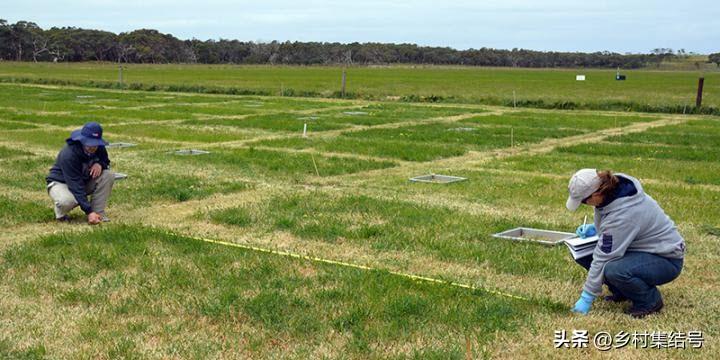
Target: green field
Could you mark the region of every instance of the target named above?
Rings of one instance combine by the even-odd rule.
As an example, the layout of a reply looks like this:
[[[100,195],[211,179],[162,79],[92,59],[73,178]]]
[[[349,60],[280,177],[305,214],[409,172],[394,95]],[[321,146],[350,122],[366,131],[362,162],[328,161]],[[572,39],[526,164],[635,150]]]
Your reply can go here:
[[[432,66],[390,66],[385,67],[351,67],[347,69],[347,93],[356,98],[383,100],[388,98],[415,101],[435,99],[456,102],[496,104],[512,104],[514,98],[520,106],[536,106],[569,107],[569,103],[588,108],[620,110],[648,107],[662,111],[670,106],[681,113],[684,106],[694,107],[698,76],[705,76],[704,106],[720,108],[720,71],[714,70],[691,71],[623,70],[628,81],[615,81],[615,70],[581,69],[522,69]],[[270,95],[303,95],[337,97],[340,91],[342,68],[338,67],[195,65],[149,65],[127,64],[123,73],[124,84],[142,84],[145,89],[155,87],[196,91],[255,92]],[[68,63],[60,64],[39,64],[6,62],[0,64],[0,79],[61,80],[79,84],[96,83],[116,84],[119,78],[117,64]],[[575,74],[585,74],[588,79],[583,82],[575,81]]]
[[[116,90],[79,87],[0,83],[0,333],[0,358],[244,358],[453,359],[476,358],[718,358],[720,250],[717,246],[720,232],[720,119],[710,116],[526,109],[469,104],[437,104]],[[662,288],[666,306],[662,313],[637,321],[623,314],[621,305],[597,301],[588,317],[569,313],[585,277],[563,246],[552,247],[495,239],[491,234],[521,225],[572,232],[591,209],[570,213],[564,207],[569,176],[585,166],[636,175],[676,223],[689,248],[681,278]],[[71,224],[55,224],[43,180],[69,133],[91,119],[103,123],[108,141],[137,143],[135,147],[109,149],[113,170],[130,175],[115,184],[108,213],[113,222],[94,227],[85,225],[83,213],[76,209]],[[582,101],[600,101],[601,87],[579,93],[558,79],[575,71],[436,68],[350,69],[351,79],[362,74],[373,97],[419,92],[460,97],[460,90],[474,91],[467,98],[504,95],[479,79],[520,77],[526,82],[548,76],[557,86],[544,92],[537,88],[533,96],[571,96]],[[130,65],[126,80],[270,89],[272,79],[294,76],[284,87],[316,91],[335,83],[337,68],[293,68]],[[705,348],[668,350],[621,348],[605,353],[592,349],[554,349],[552,340],[555,329],[601,331],[704,331]],[[34,65],[0,63],[0,76],[112,81],[116,74],[110,64]],[[624,93],[635,101],[673,101],[692,73],[636,71],[623,85],[609,80],[604,86],[640,86]],[[469,180],[449,185],[411,183],[407,178],[432,173],[462,176]],[[443,89],[429,78],[466,79]],[[197,156],[175,155],[178,149],[202,149],[211,153]],[[200,241],[197,237],[244,245],[244,249]],[[642,77],[673,86],[655,88],[639,81]],[[442,282],[416,281],[401,274],[431,277]],[[475,286],[475,290],[452,285],[444,281]]]

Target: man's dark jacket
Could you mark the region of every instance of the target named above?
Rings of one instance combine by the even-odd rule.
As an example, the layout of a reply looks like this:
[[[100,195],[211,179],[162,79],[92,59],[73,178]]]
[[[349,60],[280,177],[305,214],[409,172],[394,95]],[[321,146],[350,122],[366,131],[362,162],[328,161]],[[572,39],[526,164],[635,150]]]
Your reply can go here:
[[[86,185],[91,179],[89,172],[90,167],[96,163],[100,164],[103,170],[109,169],[110,161],[106,149],[102,146],[98,147],[97,151],[91,155],[86,154],[80,142],[67,139],[67,145],[62,149],[58,155],[55,163],[46,179],[48,183],[55,181],[66,184],[81,208],[87,214],[94,212],[88,200],[85,190]]]

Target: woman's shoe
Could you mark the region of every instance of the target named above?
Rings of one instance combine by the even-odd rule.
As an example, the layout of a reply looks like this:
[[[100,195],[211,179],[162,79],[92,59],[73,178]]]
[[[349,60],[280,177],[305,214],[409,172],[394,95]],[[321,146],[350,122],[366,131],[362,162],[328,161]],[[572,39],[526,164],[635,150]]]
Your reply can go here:
[[[635,318],[643,318],[648,315],[655,313],[662,311],[660,310],[665,306],[661,298],[658,303],[650,309],[644,310],[639,309],[635,309],[632,307],[625,311],[626,314],[630,315]]]
[[[604,297],[604,300],[610,302],[620,303],[621,302],[628,301],[629,299],[622,295],[618,294],[612,294]]]

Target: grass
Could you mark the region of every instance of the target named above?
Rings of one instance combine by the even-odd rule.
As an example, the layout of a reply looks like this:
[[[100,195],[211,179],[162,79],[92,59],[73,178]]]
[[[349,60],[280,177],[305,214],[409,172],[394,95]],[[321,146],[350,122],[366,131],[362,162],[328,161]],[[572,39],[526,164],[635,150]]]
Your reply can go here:
[[[359,135],[329,138],[317,137],[311,137],[307,139],[296,138],[260,141],[252,144],[260,146],[297,149],[312,149],[323,152],[358,154],[408,161],[429,161],[442,158],[463,155],[466,151],[466,147],[450,144],[414,143],[389,139],[360,138]]]
[[[303,358],[344,354],[352,357],[381,358],[406,353],[405,344],[425,344],[409,353],[421,358],[430,353],[443,358],[464,358],[466,337],[479,349],[500,333],[516,331],[530,320],[530,312],[547,311],[531,304],[503,299],[481,292],[416,282],[380,272],[341,268],[212,245],[144,228],[116,226],[89,232],[52,235],[5,251],[2,255],[0,282],[12,298],[43,302],[48,322],[25,321],[9,329],[4,336],[13,339],[26,339],[21,345],[5,340],[0,347],[3,357],[25,353],[48,353],[63,357],[165,357],[200,358],[233,356]],[[50,325],[63,320],[62,340],[52,336],[29,340],[27,330],[37,328],[55,334],[57,330]],[[19,312],[8,313],[10,322],[18,320]]]
[[[21,130],[7,131],[1,133],[5,141],[12,141],[18,144],[23,144],[19,146],[32,148],[35,147],[60,150],[66,143],[66,139],[70,137],[71,130],[51,129],[25,129]],[[78,128],[82,128],[82,124],[78,124]]]
[[[665,147],[654,144],[643,143],[637,144],[631,141],[627,141],[623,143],[602,143],[586,145],[580,145],[560,148],[558,152],[565,154],[584,154],[600,156],[608,158],[627,157],[643,160],[664,160],[662,159],[685,161],[700,161],[711,162],[715,159],[720,159],[720,149],[713,147],[704,148],[700,147]]]
[[[364,138],[398,140],[416,143],[440,143],[469,145],[473,149],[485,149],[507,147],[511,146],[511,133],[514,138],[516,145],[535,142],[548,138],[567,137],[578,133],[570,129],[546,129],[539,127],[520,127],[511,129],[501,126],[467,127],[457,123],[445,124],[420,125],[393,129],[372,129],[361,132],[350,133],[345,136],[353,138]]]
[[[92,121],[103,123],[107,123],[106,118],[101,116],[76,113],[72,114],[72,115],[64,113],[40,113],[21,111],[5,111],[1,116],[4,118],[12,121],[23,122],[27,128],[34,128],[38,126],[49,125],[66,127],[67,126],[82,126],[84,123]]]
[[[650,180],[670,182],[666,184],[645,184],[646,191],[661,202],[673,219],[684,222],[697,223],[704,221],[712,221],[713,213],[718,211],[715,200],[720,198],[720,192],[715,189],[695,189],[687,186],[702,184],[711,185],[720,185],[715,165],[720,154],[715,146],[694,142],[690,145],[683,145],[682,141],[674,140],[670,141],[671,137],[657,137],[659,142],[672,142],[670,146],[653,144],[634,139],[652,139],[658,132],[665,133],[668,129],[658,128],[640,133],[609,138],[618,142],[607,142],[561,147],[547,154],[533,157],[518,156],[492,162],[488,166],[493,168],[555,175],[562,174],[569,176],[577,169],[585,167],[607,169],[632,175],[644,182]],[[684,134],[687,129],[692,129],[694,125],[672,126],[675,133]],[[673,139],[681,139],[686,136],[677,136]],[[696,199],[706,199],[701,203]]]
[[[359,126],[371,126],[408,121],[419,121],[441,117],[453,116],[470,112],[480,113],[484,110],[449,107],[423,107],[395,104],[375,104],[349,110],[328,109],[310,113],[296,114],[289,113],[256,115],[240,119],[226,119],[220,118],[205,120],[188,120],[183,123],[195,125],[219,125],[255,128],[270,130],[295,131],[302,130],[303,123],[308,123],[310,131],[321,131],[341,129],[354,125]]]
[[[385,104],[376,104],[348,111],[339,112],[331,116],[331,121],[344,124],[352,124],[356,125],[369,126],[392,123],[410,120],[420,120],[464,114],[469,112],[474,113],[480,113],[485,111],[478,109],[434,107],[421,107],[387,103]]]
[[[348,91],[352,96],[377,99],[393,96],[411,99],[441,99],[462,102],[480,102],[513,105],[513,92],[518,103],[542,100],[545,104],[590,105],[597,108],[622,109],[648,104],[658,107],[678,104],[680,113],[684,104],[692,107],[699,73],[695,71],[624,70],[628,81],[615,81],[615,70],[575,69],[524,69],[457,67],[392,66],[388,67],[351,67],[347,69]],[[254,92],[270,95],[280,94],[282,88],[287,93],[333,96],[338,93],[342,68],[338,67],[197,65],[152,65],[128,64],[124,73],[127,83],[146,84],[145,89],[161,88],[203,91]],[[89,63],[41,64],[6,62],[0,65],[0,77],[6,78],[53,79],[65,81],[102,83],[111,84],[117,81],[117,67],[113,64]],[[704,104],[716,107],[720,105],[718,72],[706,72]],[[585,74],[588,80],[584,82],[574,81],[577,73]]]
[[[638,133],[609,138],[608,141],[636,144],[634,143],[656,145],[660,144],[669,145],[675,145],[697,149],[703,149],[712,151],[720,141],[720,122],[716,120],[698,120],[680,125],[674,125],[661,127]],[[681,133],[683,136],[676,136]]]
[[[610,127],[626,126],[638,122],[649,121],[653,119],[637,117],[612,117],[592,115],[570,115],[525,113],[514,113],[500,116],[484,116],[453,122],[417,125],[388,129],[372,129],[343,133],[337,137],[311,137],[307,139],[293,138],[259,141],[257,145],[298,149],[315,149],[321,151],[360,154],[409,161],[429,161],[462,155],[471,150],[480,151],[518,146],[535,143],[548,139],[566,137],[588,133]]]
[[[521,174],[514,174],[501,171],[494,171],[490,168],[474,169],[440,168],[436,167],[432,170],[440,174],[465,177],[466,181],[443,185],[410,182],[407,177],[389,177],[382,179],[373,179],[371,184],[362,183],[373,189],[392,189],[398,198],[421,198],[430,203],[447,204],[456,204],[461,208],[470,204],[474,204],[496,210],[497,216],[504,214],[503,210],[510,214],[555,213],[564,206],[566,199],[556,194],[567,192],[567,179],[563,177],[552,177],[544,176],[540,170]],[[552,218],[553,223],[552,227],[568,231],[572,229],[575,223],[582,215],[573,216],[562,212],[557,216],[546,216],[549,222]],[[567,176],[572,176],[572,171]]]
[[[32,155],[33,154],[23,150],[13,148],[9,148],[4,146],[0,146],[0,159],[10,159],[15,157],[19,157]]]
[[[622,331],[654,329],[704,330],[707,341],[703,350],[666,354],[674,358],[716,358],[717,325],[717,236],[720,195],[717,168],[718,120],[696,116],[623,116],[615,113],[494,109],[491,115],[476,106],[330,101],[290,98],[39,87],[2,84],[0,88],[0,123],[33,125],[25,129],[0,128],[0,295],[0,358],[170,358],[465,358],[466,336],[475,358],[574,358],[581,353],[553,349],[551,339],[556,328]],[[640,323],[623,315],[621,305],[596,302],[589,317],[575,317],[566,312],[582,286],[585,272],[573,263],[564,247],[547,247],[495,239],[489,234],[523,225],[571,232],[592,209],[569,213],[564,207],[568,178],[583,167],[607,168],[636,176],[677,225],[689,246],[682,277],[662,288],[667,310]],[[89,119],[101,120],[109,140],[136,142],[139,147],[109,150],[114,170],[131,175],[115,184],[107,213],[114,221],[94,229],[79,222],[54,225],[44,177],[70,132]],[[382,272],[366,272],[204,244],[163,232],[173,228],[196,235],[472,284],[537,299],[527,303],[435,285],[410,282]],[[429,173],[464,176],[468,181],[446,185],[410,183],[408,177]],[[184,157],[170,154],[172,150],[191,147],[209,150],[209,155]],[[618,349],[614,357],[631,358],[660,354]],[[656,84],[658,91],[646,94],[662,100],[666,84]],[[488,69],[441,68],[428,70],[484,72]],[[207,91],[190,81],[178,90]],[[309,121],[309,138],[300,138],[303,122]],[[605,353],[588,351],[581,354],[600,359]],[[611,129],[614,135],[603,139],[600,130]],[[253,68],[213,67],[241,72]],[[546,96],[552,97],[556,84],[549,84]],[[656,128],[655,120],[676,124]],[[604,101],[604,95],[581,101]],[[396,86],[415,86],[412,79]]]
[[[249,148],[250,149],[224,150],[214,150],[209,154],[197,156],[182,156],[167,154],[157,154],[153,155],[156,161],[165,162],[169,160],[176,164],[187,164],[197,167],[203,171],[212,171],[216,169],[223,169],[244,178],[276,178],[287,179],[295,182],[317,175],[313,161],[313,157],[319,173],[321,177],[333,176],[370,170],[387,168],[395,166],[394,162],[386,161],[378,161],[340,158],[318,154],[295,154]]]
[[[105,129],[109,137],[117,138],[134,137],[142,137],[182,142],[188,142],[209,143],[250,139],[254,135],[251,133],[246,133],[219,128],[200,127],[154,124],[150,125],[136,124],[108,126]]]
[[[558,173],[570,173],[574,168],[583,167],[582,163],[590,164],[594,167],[614,169],[644,177],[678,181],[696,184],[720,184],[720,179],[715,175],[714,164],[720,157],[715,141],[720,131],[720,123],[716,121],[707,121],[697,120],[686,124],[660,127],[637,133],[608,137],[605,142],[560,147],[549,154],[531,158],[515,157],[493,163],[493,167],[514,169],[528,171],[538,171]]]
[[[242,181],[230,181],[215,179],[206,176],[202,178],[197,176],[170,174],[160,171],[144,172],[132,172],[127,179],[117,183],[114,187],[113,196],[113,201],[119,204],[130,205],[137,207],[144,207],[153,202],[165,201],[182,202],[194,199],[202,199],[216,193],[226,194],[251,189],[251,185]]]
[[[217,126],[225,126],[237,128],[243,128],[258,129],[274,131],[301,132],[303,128],[303,124],[308,124],[309,132],[320,131],[335,130],[349,127],[345,124],[339,124],[327,118],[324,112],[316,112],[309,114],[305,114],[283,113],[277,114],[255,115],[240,119],[234,118],[217,118],[201,120],[189,120],[183,121],[183,124],[194,125]]]
[[[601,169],[614,169],[622,172],[634,174],[642,178],[646,178],[679,182],[686,182],[690,184],[719,184],[711,163],[707,161],[687,161],[668,159],[645,158],[627,153],[625,148],[621,149],[626,155],[612,156],[603,153],[597,155],[587,150],[571,147],[558,149],[546,155],[530,158],[514,157],[501,161],[492,162],[489,166],[506,170],[516,170],[551,174],[555,175],[570,174],[580,168],[590,166]],[[599,147],[603,151],[609,147]],[[694,179],[689,181],[685,179]]]
[[[0,130],[6,130],[25,129],[29,129],[37,127],[35,126],[30,124],[26,124],[12,121],[7,121],[0,118]]]
[[[565,260],[567,250],[560,248],[550,249],[529,244],[520,244],[491,238],[490,234],[511,228],[518,220],[510,218],[499,219],[470,216],[444,208],[431,207],[397,201],[380,200],[364,196],[344,196],[336,198],[315,191],[313,194],[282,196],[269,200],[265,206],[233,208],[208,213],[208,217],[216,222],[237,226],[248,226],[258,224],[268,232],[287,231],[302,239],[322,241],[339,245],[352,244],[378,252],[393,251],[418,254],[427,253],[439,259],[454,262],[470,261],[475,265],[490,264],[496,271],[533,276],[553,277],[571,272],[575,266]],[[538,227],[543,227],[542,223],[533,223]]]
[[[54,158],[39,156],[14,158],[9,158],[0,162],[0,184],[28,191],[40,191],[44,190],[46,185],[45,178],[54,162]],[[20,153],[17,150],[15,154]]]
[[[575,114],[567,114],[559,112],[545,113],[519,112],[506,114],[486,116],[463,120],[462,123],[472,124],[502,126],[506,127],[521,128],[527,127],[531,128],[549,130],[553,129],[558,130],[563,130],[572,129],[581,132],[587,132],[616,127],[622,127],[634,124],[640,122],[646,122],[656,120],[658,118],[645,117],[622,115],[618,116]]]
[[[50,205],[44,206],[34,202],[13,199],[4,195],[0,195],[0,225],[5,226],[23,223],[36,223],[52,220],[52,211]]]

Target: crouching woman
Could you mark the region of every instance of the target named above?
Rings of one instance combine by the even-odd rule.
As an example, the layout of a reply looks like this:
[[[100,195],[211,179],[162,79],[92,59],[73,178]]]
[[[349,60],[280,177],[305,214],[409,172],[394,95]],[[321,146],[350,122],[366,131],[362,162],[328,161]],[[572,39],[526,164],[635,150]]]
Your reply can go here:
[[[582,169],[575,173],[569,183],[569,195],[566,205],[569,210],[574,211],[582,204],[594,207],[594,224],[577,229],[581,236],[596,229],[599,239],[594,254],[575,260],[589,271],[581,295],[572,310],[584,314],[588,313],[595,298],[601,295],[604,282],[612,293],[606,300],[619,302],[628,300],[633,303],[625,312],[638,319],[663,309],[663,301],[657,286],[668,283],[678,277],[682,269],[685,250],[685,244],[674,223],[651,196],[645,193],[639,181],[628,175],[606,171],[599,172],[594,169]]]

